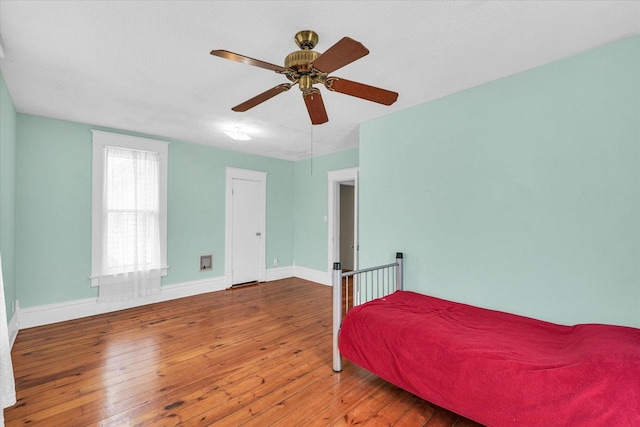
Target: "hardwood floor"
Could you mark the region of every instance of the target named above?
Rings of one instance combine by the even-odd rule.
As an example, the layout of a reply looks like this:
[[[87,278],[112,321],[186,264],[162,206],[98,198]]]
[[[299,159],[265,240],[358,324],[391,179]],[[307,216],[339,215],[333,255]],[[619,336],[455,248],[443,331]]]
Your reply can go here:
[[[331,368],[331,288],[298,278],[277,281],[196,296],[20,331],[12,351],[18,403],[5,411],[6,426],[36,425],[45,426],[195,426],[200,425],[245,426],[340,426],[349,425],[384,426],[450,426],[465,427],[478,425],[405,392],[345,360],[343,373],[334,373]]]

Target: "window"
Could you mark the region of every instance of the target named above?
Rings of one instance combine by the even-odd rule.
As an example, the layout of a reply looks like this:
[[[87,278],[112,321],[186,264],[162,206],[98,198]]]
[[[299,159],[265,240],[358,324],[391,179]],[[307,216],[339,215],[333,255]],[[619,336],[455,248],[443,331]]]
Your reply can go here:
[[[100,299],[108,301],[128,299],[159,292],[160,277],[166,275],[166,200],[168,143],[154,140],[98,131],[93,131],[92,232],[92,286],[100,286]]]

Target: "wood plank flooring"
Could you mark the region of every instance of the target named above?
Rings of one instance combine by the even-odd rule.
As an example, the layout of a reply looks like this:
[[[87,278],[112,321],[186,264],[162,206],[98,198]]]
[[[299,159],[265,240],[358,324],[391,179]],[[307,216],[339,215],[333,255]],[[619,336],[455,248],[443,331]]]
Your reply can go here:
[[[201,295],[20,331],[12,351],[18,403],[5,411],[5,426],[272,426],[446,426],[469,427],[477,424],[435,406],[388,383],[345,359],[343,373],[334,373],[331,368],[331,288],[312,282],[294,278]]]

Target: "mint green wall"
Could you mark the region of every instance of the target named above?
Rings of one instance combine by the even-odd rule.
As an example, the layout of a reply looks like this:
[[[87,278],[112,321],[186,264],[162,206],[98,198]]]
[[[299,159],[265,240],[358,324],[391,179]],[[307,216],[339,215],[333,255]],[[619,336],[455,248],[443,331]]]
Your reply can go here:
[[[278,267],[293,265],[293,249],[292,225],[293,217],[293,162],[233,152],[195,144],[172,142],[169,146],[168,215],[168,260],[171,269],[164,282],[173,284],[207,277],[197,271],[200,254],[214,253],[214,267],[208,276],[219,277],[224,275],[226,166],[267,172],[267,207],[266,252],[267,268],[273,268],[272,260],[278,257]]]
[[[97,291],[89,284],[91,241],[91,134],[89,125],[27,115],[17,114],[17,172],[16,183],[17,239],[16,250],[17,292],[22,308],[97,296]],[[267,260],[279,257],[279,266],[291,265],[293,260],[293,182],[294,166],[291,162],[237,153],[210,147],[173,141],[169,146],[168,183],[168,251],[169,274],[162,280],[164,285],[224,276],[225,170],[226,166],[267,171]],[[214,253],[214,268],[209,272],[198,272],[198,257],[205,253]]]
[[[89,281],[91,253],[91,137],[88,126],[79,124],[18,114],[17,121],[16,228],[17,232],[16,261],[18,296],[22,307],[86,298],[98,295],[95,288],[91,288]]]
[[[600,322],[640,326],[640,35],[591,51],[390,115],[362,125],[360,147],[360,240],[361,266],[390,261],[395,251],[406,252],[407,288],[433,295],[563,323]]]
[[[324,221],[324,216],[328,214],[328,171],[344,169],[358,166],[358,149],[354,148],[340,152],[301,161],[295,162],[295,179],[294,198],[295,202],[294,233],[294,249],[296,265],[325,272],[328,270],[328,223]]]
[[[15,185],[16,111],[2,74],[0,74],[0,252],[2,256],[2,268],[7,320],[13,316],[12,305],[16,298],[15,257]]]

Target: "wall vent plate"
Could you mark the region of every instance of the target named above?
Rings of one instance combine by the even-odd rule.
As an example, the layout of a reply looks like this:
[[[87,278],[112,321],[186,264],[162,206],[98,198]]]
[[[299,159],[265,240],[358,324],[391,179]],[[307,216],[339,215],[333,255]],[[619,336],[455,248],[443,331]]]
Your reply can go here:
[[[213,256],[211,255],[201,255],[200,258],[200,271],[207,271],[212,269],[213,260]]]

